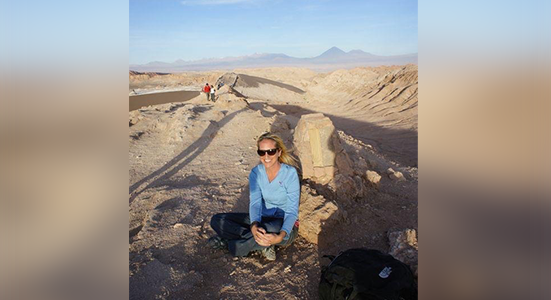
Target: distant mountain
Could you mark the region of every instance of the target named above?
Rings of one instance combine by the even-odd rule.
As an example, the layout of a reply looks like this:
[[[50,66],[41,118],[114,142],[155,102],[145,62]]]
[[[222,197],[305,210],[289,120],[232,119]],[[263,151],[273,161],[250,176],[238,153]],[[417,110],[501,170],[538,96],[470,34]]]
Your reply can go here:
[[[347,53],[340,49],[336,47],[332,47],[317,57],[315,58],[336,58],[345,56]]]
[[[139,65],[140,64],[130,65],[130,70],[144,72],[173,72],[221,70],[229,70],[239,68],[284,67],[302,67],[320,71],[329,71],[341,68],[351,68],[363,66],[396,65],[417,64],[417,53],[391,56],[382,56],[376,55],[359,50],[353,50],[346,52],[336,47],[332,47],[318,56],[310,58],[296,58],[280,53],[263,53],[237,57],[214,58],[191,61],[177,60],[171,63],[157,61]]]

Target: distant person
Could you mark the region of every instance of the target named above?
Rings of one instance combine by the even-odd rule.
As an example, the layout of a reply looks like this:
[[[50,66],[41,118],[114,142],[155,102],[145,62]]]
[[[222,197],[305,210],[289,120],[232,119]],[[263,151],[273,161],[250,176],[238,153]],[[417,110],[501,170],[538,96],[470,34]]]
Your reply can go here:
[[[214,85],[210,85],[210,89],[211,101],[214,102],[215,102],[215,90],[213,86]]]
[[[257,152],[260,157],[260,163],[252,169],[249,175],[250,200],[249,207],[249,213],[220,213],[213,216],[210,223],[217,236],[209,238],[209,245],[215,249],[228,249],[233,256],[245,256],[254,251],[259,251],[268,260],[272,261],[276,259],[276,251],[275,246],[288,246],[294,241],[298,233],[298,218],[300,187],[295,160],[288,154],[287,150],[280,137],[270,133],[264,133],[257,141]]]
[[[210,87],[208,83],[206,83],[207,84],[203,87],[203,91],[206,95],[207,99],[207,101],[209,101],[209,97],[211,88]]]

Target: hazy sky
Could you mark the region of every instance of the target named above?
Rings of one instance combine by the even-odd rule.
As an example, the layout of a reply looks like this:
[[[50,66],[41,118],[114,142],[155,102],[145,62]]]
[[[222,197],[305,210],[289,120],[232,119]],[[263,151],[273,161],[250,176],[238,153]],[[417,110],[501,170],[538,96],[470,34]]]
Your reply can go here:
[[[129,0],[129,58],[131,64],[140,64],[152,61],[172,62],[179,59],[190,60],[230,56],[240,56],[258,53],[283,53],[295,57],[315,57],[334,45],[345,51],[357,49],[380,55],[393,55],[417,52],[417,0],[213,0]]]

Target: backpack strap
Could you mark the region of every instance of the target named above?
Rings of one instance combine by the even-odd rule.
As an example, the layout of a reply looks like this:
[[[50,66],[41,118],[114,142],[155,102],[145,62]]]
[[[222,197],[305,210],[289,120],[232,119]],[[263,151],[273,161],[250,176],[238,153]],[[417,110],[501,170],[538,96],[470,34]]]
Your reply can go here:
[[[327,258],[331,260],[332,262],[335,258],[335,256],[333,255],[323,255],[322,258]]]

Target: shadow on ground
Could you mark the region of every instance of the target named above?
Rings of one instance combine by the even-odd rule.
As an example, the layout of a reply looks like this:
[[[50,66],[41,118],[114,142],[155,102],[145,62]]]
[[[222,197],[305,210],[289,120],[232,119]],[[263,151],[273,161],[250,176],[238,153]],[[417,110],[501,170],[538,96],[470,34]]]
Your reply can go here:
[[[213,138],[221,128],[237,115],[245,110],[246,108],[242,109],[231,113],[227,115],[218,122],[212,121],[199,138],[183,151],[160,168],[134,184],[130,188],[130,197],[129,202],[131,203],[142,192],[149,188],[157,186],[162,182],[166,181],[192,161],[208,147],[212,141]],[[147,185],[140,189],[140,187],[145,184]]]

